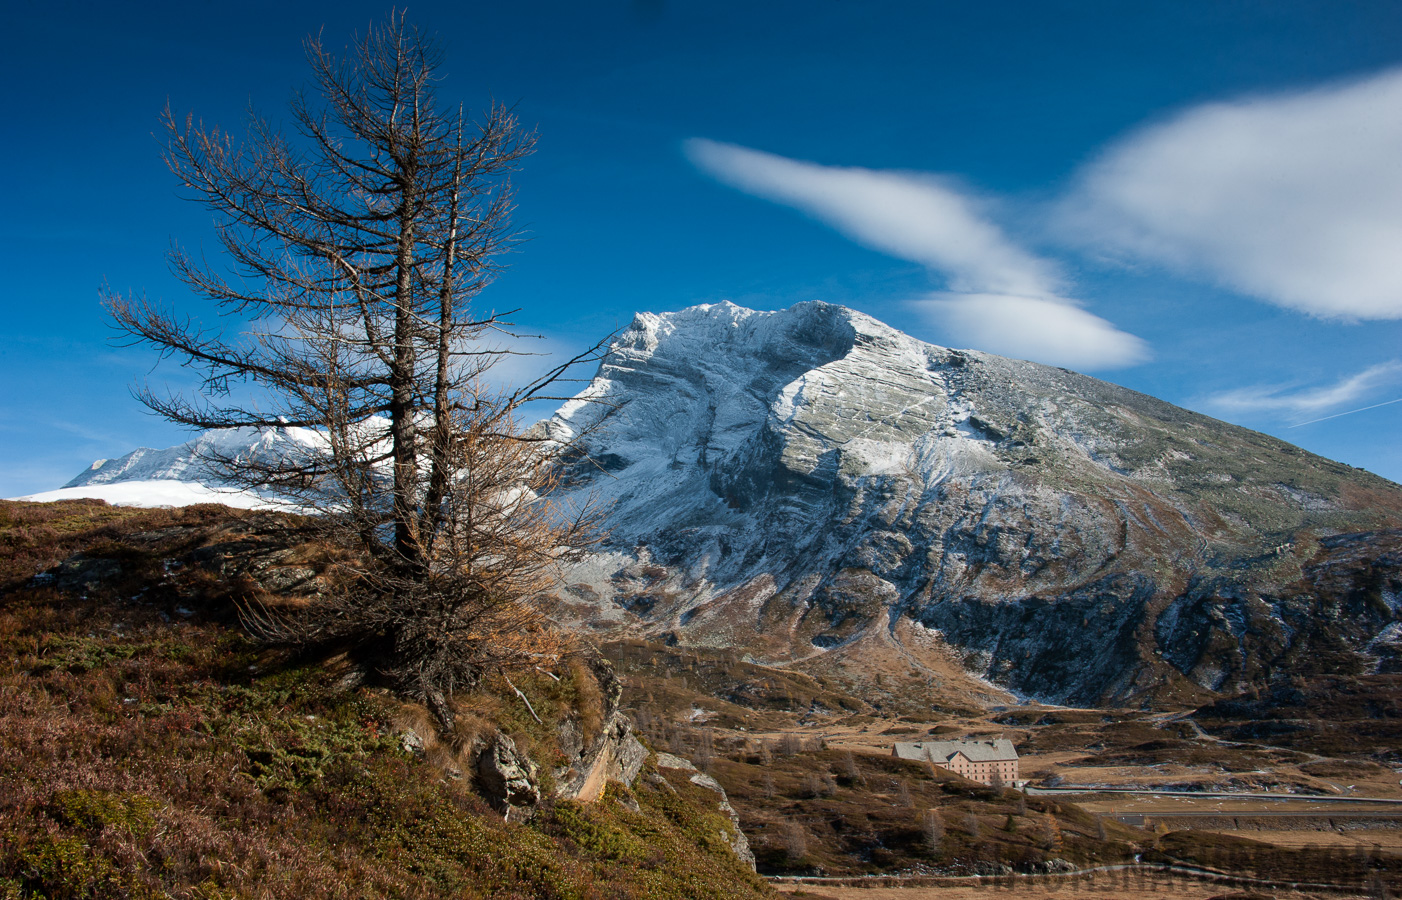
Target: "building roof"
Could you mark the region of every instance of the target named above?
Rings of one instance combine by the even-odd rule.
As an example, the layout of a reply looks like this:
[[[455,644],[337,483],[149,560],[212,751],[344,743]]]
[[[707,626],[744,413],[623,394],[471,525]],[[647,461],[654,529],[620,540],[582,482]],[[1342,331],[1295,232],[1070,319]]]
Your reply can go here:
[[[972,761],[1002,761],[1019,759],[1011,740],[1000,738],[991,740],[968,741],[960,740],[910,742],[897,742],[894,746],[894,755],[902,759],[925,760],[940,764],[948,762],[955,755],[961,753]]]

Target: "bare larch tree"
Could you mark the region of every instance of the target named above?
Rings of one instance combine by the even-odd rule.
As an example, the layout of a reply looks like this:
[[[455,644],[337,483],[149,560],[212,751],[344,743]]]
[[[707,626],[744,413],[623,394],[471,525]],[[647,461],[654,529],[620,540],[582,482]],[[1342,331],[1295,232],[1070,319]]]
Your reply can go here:
[[[394,14],[337,57],[315,37],[305,44],[316,91],[295,96],[290,108],[293,131],[285,134],[255,115],[238,146],[228,134],[166,111],[167,163],[185,188],[216,214],[218,237],[231,265],[223,273],[178,248],[169,255],[172,271],[196,294],[215,301],[243,327],[231,338],[135,295],[103,294],[114,323],[133,341],[153,347],[202,373],[200,397],[138,390],[144,404],[177,423],[202,429],[309,427],[320,437],[300,452],[217,460],[229,478],[278,493],[310,511],[326,537],[348,550],[331,596],[294,616],[255,616],[251,620],[268,639],[341,647],[430,707],[445,729],[454,721],[449,698],[491,672],[544,661],[559,649],[529,600],[545,586],[553,563],[590,539],[592,516],[560,509],[548,498],[557,474],[549,454],[518,431],[515,412],[528,400],[541,398],[579,356],[513,392],[491,387],[485,376],[513,335],[508,321],[473,304],[516,239],[510,176],[535,142],[509,109],[493,105],[478,119],[440,105],[435,95],[441,54],[433,41]]]

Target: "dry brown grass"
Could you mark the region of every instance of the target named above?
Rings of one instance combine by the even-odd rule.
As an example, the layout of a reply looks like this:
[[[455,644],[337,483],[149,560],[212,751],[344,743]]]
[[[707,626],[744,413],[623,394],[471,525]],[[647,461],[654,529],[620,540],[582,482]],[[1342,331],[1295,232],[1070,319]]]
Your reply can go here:
[[[569,670],[576,689],[576,707],[578,714],[584,745],[589,746],[601,735],[604,726],[605,700],[597,679],[583,660],[579,658],[571,658],[569,662]]]
[[[687,783],[638,782],[624,807],[613,793],[591,808],[565,803],[543,809],[531,824],[507,824],[472,792],[460,752],[480,731],[498,727],[545,746],[550,736],[507,694],[483,695],[451,740],[438,740],[423,709],[396,702],[380,691],[344,687],[344,660],[300,660],[268,655],[235,629],[231,601],[241,590],[217,574],[227,561],[210,546],[261,552],[249,519],[226,511],[117,511],[89,503],[33,512],[7,503],[0,536],[24,552],[4,562],[11,579],[0,598],[0,898],[106,898],[425,897],[608,900],[619,898],[761,897],[771,893],[736,860],[719,835],[725,824],[708,792]],[[121,559],[120,572],[80,593],[26,583],[35,572],[79,550]],[[571,712],[573,680],[542,677],[521,687],[540,696],[539,708],[552,724]],[[423,758],[402,749],[405,725],[425,737]]]
[[[51,567],[81,549],[96,553],[119,551],[123,537],[134,532],[207,524],[227,520],[233,513],[225,507],[204,505],[173,509],[136,509],[111,506],[101,500],[66,500],[53,503],[0,501],[0,589],[22,582]]]

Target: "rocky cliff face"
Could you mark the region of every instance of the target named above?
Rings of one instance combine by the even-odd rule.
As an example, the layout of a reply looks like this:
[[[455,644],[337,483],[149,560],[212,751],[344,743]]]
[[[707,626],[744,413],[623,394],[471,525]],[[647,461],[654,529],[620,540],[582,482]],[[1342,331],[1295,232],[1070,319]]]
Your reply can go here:
[[[1281,442],[1067,370],[925,344],[850,309],[809,302],[773,314],[724,304],[638,317],[616,341],[589,388],[546,424],[560,438],[580,436],[589,453],[572,466],[572,498],[593,497],[611,509],[607,550],[569,572],[560,602],[582,622],[603,630],[632,630],[682,643],[741,646],[764,662],[843,672],[859,682],[881,668],[886,689],[996,701],[1004,690],[1056,702],[1095,703],[1150,697],[1185,699],[1244,689],[1278,671],[1394,667],[1402,573],[1392,529],[1402,526],[1402,487]]]

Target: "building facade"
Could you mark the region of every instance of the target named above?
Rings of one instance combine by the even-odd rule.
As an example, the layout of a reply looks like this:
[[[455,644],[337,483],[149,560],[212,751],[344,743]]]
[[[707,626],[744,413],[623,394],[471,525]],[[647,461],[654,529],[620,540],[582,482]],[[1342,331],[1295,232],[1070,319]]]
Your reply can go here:
[[[893,756],[904,759],[927,761],[971,780],[990,785],[996,780],[1007,786],[1021,787],[1018,756],[1011,741],[1001,738],[990,740],[970,740],[899,742],[894,745]]]

